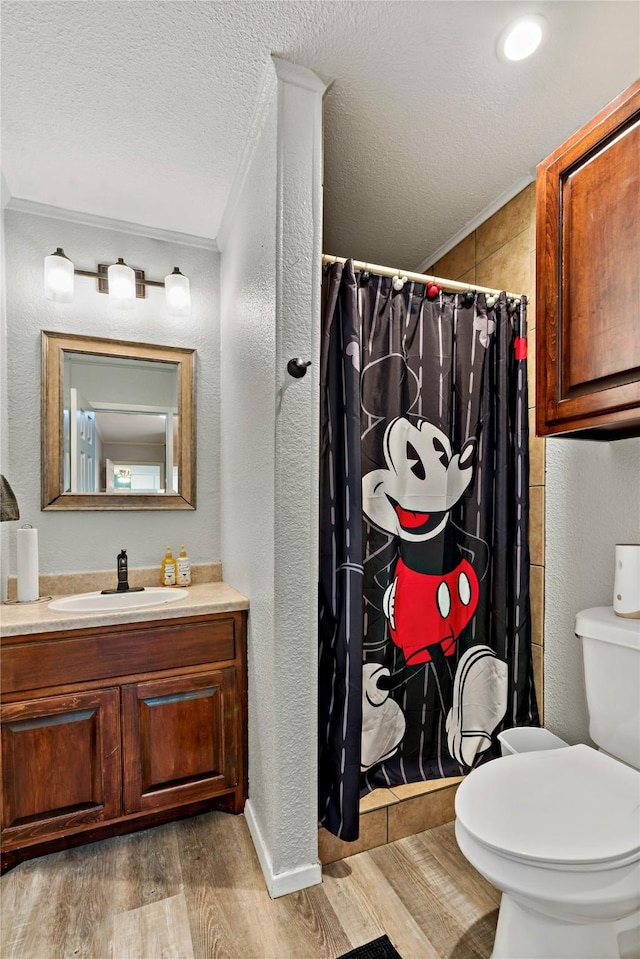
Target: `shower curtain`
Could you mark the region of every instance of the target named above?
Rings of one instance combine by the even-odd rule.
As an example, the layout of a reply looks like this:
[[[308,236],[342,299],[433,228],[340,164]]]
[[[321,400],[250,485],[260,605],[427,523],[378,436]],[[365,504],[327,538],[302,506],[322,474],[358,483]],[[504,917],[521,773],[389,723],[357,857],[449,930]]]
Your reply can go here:
[[[319,821],[343,840],[357,839],[359,796],[375,788],[462,774],[498,754],[496,734],[505,727],[539,724],[533,684],[530,639],[528,520],[528,435],[526,353],[526,302],[481,294],[448,294],[420,284],[354,271],[352,260],[324,267],[322,297],[319,645]]]

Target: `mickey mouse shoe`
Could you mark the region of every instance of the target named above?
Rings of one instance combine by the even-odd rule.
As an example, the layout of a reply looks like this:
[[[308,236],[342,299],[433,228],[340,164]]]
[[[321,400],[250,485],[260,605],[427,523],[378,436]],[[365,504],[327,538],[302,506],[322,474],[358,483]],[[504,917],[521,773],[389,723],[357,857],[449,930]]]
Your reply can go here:
[[[472,647],[461,657],[455,677],[453,693],[453,704],[447,716],[446,725],[448,748],[451,756],[463,765],[471,767],[478,755],[491,746],[491,735],[505,714],[507,706],[507,689],[508,683],[507,664],[497,658],[495,652],[488,646],[480,645]]]

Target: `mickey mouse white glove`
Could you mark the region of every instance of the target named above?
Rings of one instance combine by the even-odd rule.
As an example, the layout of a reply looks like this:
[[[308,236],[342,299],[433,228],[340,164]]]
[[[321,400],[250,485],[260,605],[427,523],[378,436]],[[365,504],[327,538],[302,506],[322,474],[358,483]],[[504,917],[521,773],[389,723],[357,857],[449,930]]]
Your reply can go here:
[[[363,711],[361,757],[361,770],[364,771],[376,763],[391,756],[404,736],[406,724],[402,711],[395,701],[389,697],[389,691],[378,687],[378,682],[381,677],[390,677],[390,672],[387,668],[376,663],[366,663],[363,667],[362,687],[363,691],[362,707]]]

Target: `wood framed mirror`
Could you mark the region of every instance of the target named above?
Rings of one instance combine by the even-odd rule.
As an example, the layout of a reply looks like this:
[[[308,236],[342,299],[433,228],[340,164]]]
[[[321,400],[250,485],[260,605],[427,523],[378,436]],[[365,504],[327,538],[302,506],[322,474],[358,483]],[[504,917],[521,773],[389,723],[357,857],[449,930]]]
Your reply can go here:
[[[42,510],[171,510],[196,508],[196,401],[195,350],[42,331],[41,448]]]

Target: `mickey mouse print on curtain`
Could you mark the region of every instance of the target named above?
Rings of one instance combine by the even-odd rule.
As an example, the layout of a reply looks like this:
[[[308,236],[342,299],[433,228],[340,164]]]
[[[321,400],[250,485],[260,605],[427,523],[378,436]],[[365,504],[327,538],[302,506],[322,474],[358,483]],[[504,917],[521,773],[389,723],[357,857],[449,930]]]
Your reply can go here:
[[[325,268],[323,291],[321,470],[320,676],[320,819],[329,830],[344,839],[357,839],[359,795],[373,788],[462,774],[497,754],[496,732],[509,726],[539,723],[532,678],[528,581],[528,434],[526,370],[526,300],[514,307],[505,297],[448,293],[353,270],[352,261]]]

